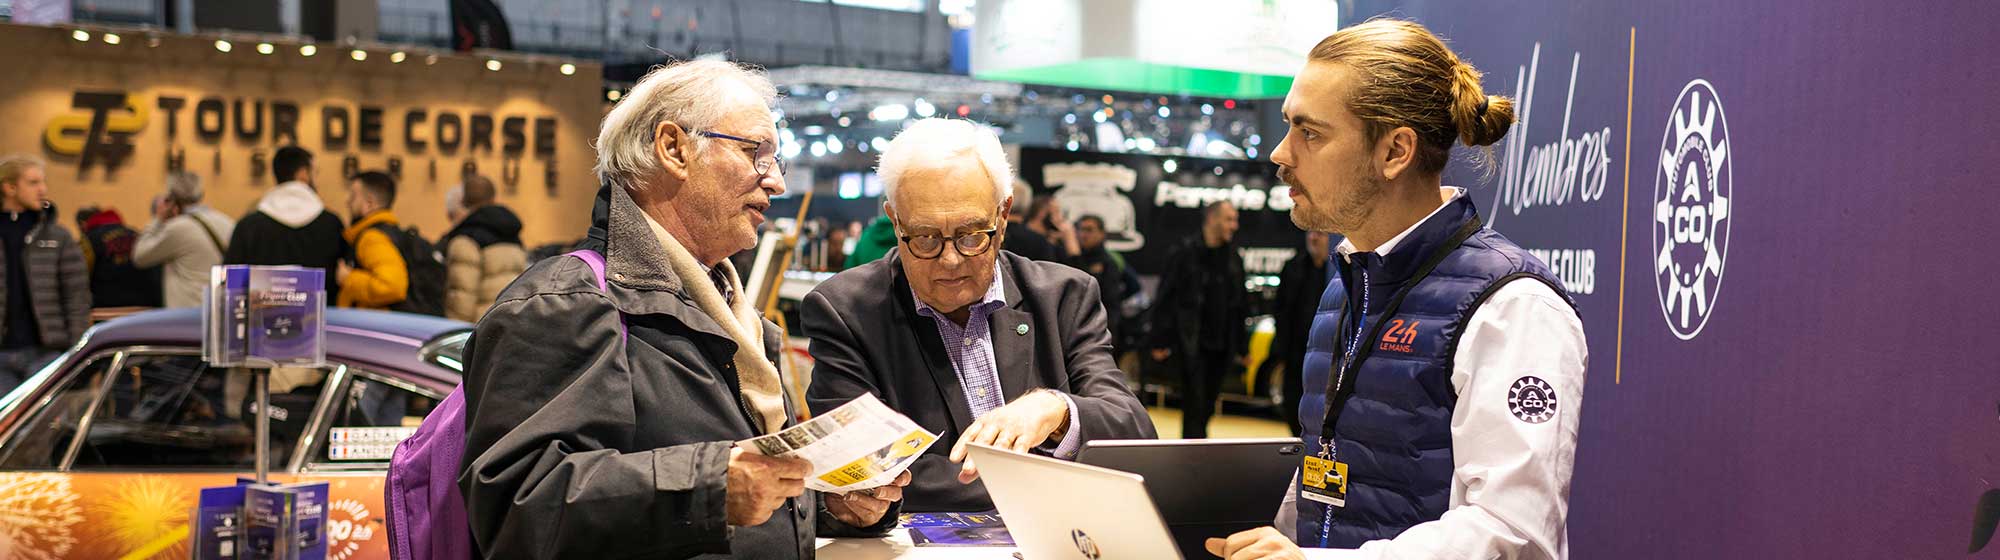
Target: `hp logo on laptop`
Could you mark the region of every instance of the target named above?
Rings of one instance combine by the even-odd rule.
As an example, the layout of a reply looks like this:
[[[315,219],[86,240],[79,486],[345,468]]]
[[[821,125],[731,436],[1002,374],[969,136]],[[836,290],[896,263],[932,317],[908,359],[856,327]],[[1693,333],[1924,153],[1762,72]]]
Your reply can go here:
[[[1097,560],[1101,557],[1101,553],[1098,547],[1092,539],[1080,529],[1072,529],[1071,534],[1073,543],[1079,552],[1083,554],[1086,559],[1093,560]]]

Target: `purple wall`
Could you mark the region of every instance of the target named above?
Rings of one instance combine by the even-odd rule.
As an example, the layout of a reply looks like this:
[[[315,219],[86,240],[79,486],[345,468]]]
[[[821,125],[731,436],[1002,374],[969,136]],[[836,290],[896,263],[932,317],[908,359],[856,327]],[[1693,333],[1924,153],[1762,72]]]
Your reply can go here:
[[[1577,292],[1590,340],[1590,375],[1569,520],[1575,558],[1966,558],[1975,501],[1983,491],[2000,486],[2000,342],[2000,295],[1986,287],[2000,268],[1990,243],[2000,172],[2000,4],[1989,2],[1571,2],[1362,1],[1342,18],[1344,25],[1383,12],[1418,20],[1448,38],[1459,53],[1485,72],[1488,92],[1512,96],[1534,87],[1526,118],[1496,153],[1500,161],[1535,162],[1538,147],[1587,169],[1603,164],[1604,182],[1503,165],[1489,178],[1456,161],[1446,183],[1474,186],[1474,198],[1496,228],[1530,249],[1546,250]],[[1716,127],[1680,134],[1669,115],[1694,108],[1683,91],[1704,80],[1701,113],[1720,103]],[[1668,283],[1696,278],[1688,303],[1666,309]],[[1655,276],[1662,252],[1673,267],[1678,280]],[[1702,266],[1711,251],[1719,257],[1720,277]],[[1970,557],[2000,558],[2000,543]],[[1661,198],[1668,199],[1666,224],[1655,220]],[[1564,138],[1586,147],[1562,156]]]

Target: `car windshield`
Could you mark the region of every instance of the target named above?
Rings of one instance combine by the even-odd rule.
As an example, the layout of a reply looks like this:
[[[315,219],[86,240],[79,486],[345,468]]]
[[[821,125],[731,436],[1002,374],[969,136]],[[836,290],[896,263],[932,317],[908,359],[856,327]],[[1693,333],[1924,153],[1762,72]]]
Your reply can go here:
[[[465,344],[472,334],[472,330],[463,330],[444,334],[432,339],[420,349],[420,355],[423,360],[449,369],[456,372],[463,372],[463,354]]]

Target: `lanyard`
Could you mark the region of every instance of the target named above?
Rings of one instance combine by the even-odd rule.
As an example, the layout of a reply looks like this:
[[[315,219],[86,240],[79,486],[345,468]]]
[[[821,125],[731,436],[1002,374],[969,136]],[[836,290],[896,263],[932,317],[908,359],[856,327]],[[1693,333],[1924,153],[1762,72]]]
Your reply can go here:
[[[1369,281],[1365,266],[1355,268],[1361,275],[1362,302],[1353,327],[1354,337],[1346,341],[1345,360],[1330,377],[1326,392],[1327,407],[1318,441],[1320,445],[1319,457],[1331,461],[1336,460],[1335,430],[1342,408],[1352,396],[1359,368],[1374,348],[1374,344],[1363,344],[1377,339],[1387,321],[1382,320],[1395,315],[1413,287],[1420,283],[1447,257],[1482,227],[1482,221],[1475,216],[1461,227],[1448,242],[1434,249],[1413,275],[1402,283],[1392,296],[1372,328],[1368,328],[1366,320],[1369,295]],[[1320,532],[1321,547],[1327,546],[1334,507],[1328,504],[1324,509]],[[1365,329],[1368,333],[1367,338],[1359,338]]]

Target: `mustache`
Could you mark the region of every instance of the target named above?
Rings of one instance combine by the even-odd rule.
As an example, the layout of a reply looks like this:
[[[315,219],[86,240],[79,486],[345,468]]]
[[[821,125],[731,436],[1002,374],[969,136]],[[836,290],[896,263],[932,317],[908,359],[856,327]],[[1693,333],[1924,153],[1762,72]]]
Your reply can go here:
[[[1296,175],[1292,168],[1280,166],[1278,170],[1277,175],[1281,182],[1287,185],[1295,188],[1299,186]]]

